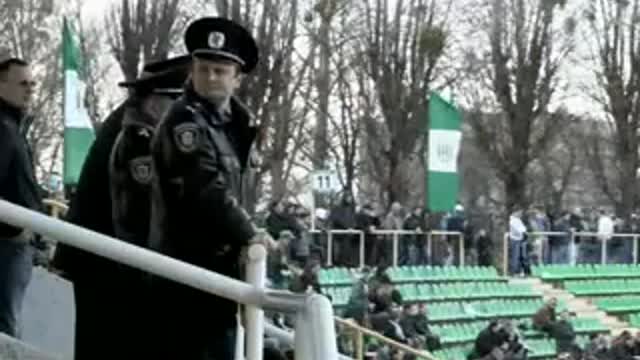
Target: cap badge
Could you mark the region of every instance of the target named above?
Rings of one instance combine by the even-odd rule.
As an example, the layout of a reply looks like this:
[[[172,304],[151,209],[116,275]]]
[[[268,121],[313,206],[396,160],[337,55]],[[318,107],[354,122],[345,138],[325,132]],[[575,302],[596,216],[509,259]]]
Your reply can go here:
[[[216,31],[209,33],[208,40],[208,46],[211,48],[218,49],[224,46],[225,41],[225,37],[224,33]]]

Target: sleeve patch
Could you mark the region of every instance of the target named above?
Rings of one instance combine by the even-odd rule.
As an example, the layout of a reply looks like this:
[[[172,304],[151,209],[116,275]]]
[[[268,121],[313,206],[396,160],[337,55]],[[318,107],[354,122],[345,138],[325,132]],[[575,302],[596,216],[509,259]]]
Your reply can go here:
[[[146,156],[142,157],[138,157],[130,160],[129,164],[131,175],[135,181],[141,184],[149,184],[151,180],[152,175],[152,171],[151,166],[152,161],[150,156]]]
[[[173,130],[174,140],[177,147],[181,152],[186,153],[192,153],[198,149],[201,141],[199,129],[198,125],[191,123],[185,123],[176,126]]]

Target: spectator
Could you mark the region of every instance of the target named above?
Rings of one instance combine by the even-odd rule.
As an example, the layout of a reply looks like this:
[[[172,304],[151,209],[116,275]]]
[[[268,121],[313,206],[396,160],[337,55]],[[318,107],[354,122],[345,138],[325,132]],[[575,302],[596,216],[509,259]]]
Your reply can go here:
[[[368,312],[369,308],[368,287],[366,278],[362,278],[357,280],[352,288],[351,296],[348,301],[344,315],[344,317],[348,319],[350,318],[355,320],[360,326],[369,326]]]
[[[529,262],[529,255],[528,253],[526,236],[527,229],[522,219],[522,211],[518,210],[510,216],[509,225],[509,232],[510,262],[509,260],[510,271],[512,275],[520,275],[523,271],[525,274],[530,273]]]
[[[458,232],[464,235],[466,225],[464,213],[464,208],[461,204],[457,204],[454,208],[452,215],[446,220],[446,230],[452,232]],[[460,237],[456,235],[447,235],[448,249],[448,260],[444,263],[454,265],[460,265]]]
[[[493,241],[488,235],[485,229],[480,229],[475,240],[477,257],[477,261],[479,266],[492,266],[493,262]]]
[[[609,351],[608,346],[607,340],[604,335],[600,334],[591,334],[589,343],[585,347],[584,356],[584,360],[608,360],[607,352]]]
[[[530,238],[531,247],[533,248],[532,255],[532,263],[537,264],[543,262],[548,262],[549,253],[547,249],[548,247],[548,237],[545,235],[535,235]],[[538,207],[531,210],[528,223],[528,227],[532,232],[537,233],[546,232],[550,231],[550,224],[548,219],[544,212]]]
[[[468,359],[472,360],[481,359],[492,355],[503,354],[501,351],[496,354],[495,350],[500,348],[508,340],[502,325],[499,321],[494,320],[489,323],[488,327],[481,331],[476,338],[473,351],[469,356]]]
[[[295,230],[297,230],[294,224],[294,220],[292,216],[286,212],[285,206],[283,200],[279,200],[271,203],[269,209],[269,214],[266,220],[266,227],[267,231],[271,236],[274,239],[278,238],[281,232],[285,230],[288,230],[295,234]]]
[[[402,297],[398,291],[394,287],[391,281],[387,275],[384,275],[379,279],[379,283],[375,287],[371,287],[369,294],[370,305],[374,314],[376,313],[389,312],[393,303],[402,304]]]
[[[430,231],[428,224],[428,213],[424,211],[421,207],[416,207],[410,215],[404,220],[403,229],[411,231],[416,231],[418,234],[408,237],[404,237],[402,243],[401,259],[404,259],[406,264],[414,265],[421,264],[426,264],[428,260],[428,252],[426,238],[426,233]]]
[[[534,329],[539,331],[550,332],[550,327],[556,320],[556,316],[557,298],[551,298],[543,307],[539,309],[533,317],[532,321]]]
[[[372,233],[381,227],[381,223],[376,213],[373,205],[367,202],[356,216],[357,229],[363,231],[365,234],[365,254],[366,264],[373,266],[374,265],[383,263],[385,255],[383,241],[378,241],[378,235]]]
[[[576,334],[573,326],[570,321],[570,315],[567,310],[563,310],[560,314],[560,321],[552,322],[549,326],[550,334],[556,341],[556,349],[557,353],[561,353],[566,352],[570,353],[575,357],[580,356],[581,352],[576,342]]]
[[[553,224],[552,229],[555,232],[566,233],[562,235],[554,235],[550,237],[550,256],[552,264],[569,264],[569,250],[571,239],[570,241],[571,235],[570,234],[571,230],[570,221],[571,213],[564,212]]]
[[[39,187],[37,183],[31,150],[26,138],[27,126],[32,121],[28,118],[27,111],[35,84],[32,77],[30,65],[25,61],[5,55],[0,60],[0,186],[0,198],[20,206],[39,211],[43,210]],[[16,228],[8,224],[0,223],[0,332],[15,337],[20,337],[18,319],[26,289],[31,279],[34,250],[32,246],[35,236],[29,229]]]
[[[634,350],[635,341],[631,335],[628,331],[623,331],[613,342],[608,354],[610,359],[621,360],[634,360],[633,352]]]
[[[289,249],[289,245],[294,236],[292,232],[288,230],[282,230],[277,239],[277,246],[271,250],[267,259],[268,261],[268,275],[272,282],[275,289],[286,289],[286,278],[285,274],[289,271],[289,262],[288,257]]]
[[[358,265],[358,257],[353,255],[358,253],[359,236],[350,234],[348,235],[336,235],[333,237],[335,265],[354,267]],[[355,204],[351,193],[345,193],[340,204],[330,212],[330,223],[331,229],[342,230],[352,230],[356,229],[356,221]]]
[[[297,293],[307,293],[312,291],[317,293],[322,294],[321,288],[318,281],[318,273],[321,268],[320,264],[317,260],[313,259],[308,261],[303,270],[302,273],[295,277],[294,280],[290,286],[290,291]]]

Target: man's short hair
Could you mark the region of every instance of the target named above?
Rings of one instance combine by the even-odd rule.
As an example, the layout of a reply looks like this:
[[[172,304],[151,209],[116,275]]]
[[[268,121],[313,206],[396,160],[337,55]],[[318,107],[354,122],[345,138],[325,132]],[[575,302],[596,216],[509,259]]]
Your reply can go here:
[[[9,70],[11,66],[15,65],[24,67],[30,65],[26,61],[19,58],[8,58],[4,59],[0,59],[0,77],[4,78],[6,74]]]

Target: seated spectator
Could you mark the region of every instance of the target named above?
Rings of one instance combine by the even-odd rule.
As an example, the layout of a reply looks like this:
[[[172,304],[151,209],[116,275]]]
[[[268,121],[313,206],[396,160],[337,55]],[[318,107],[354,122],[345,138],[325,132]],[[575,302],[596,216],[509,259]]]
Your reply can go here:
[[[468,359],[470,360],[483,359],[488,356],[504,354],[500,351],[493,351],[499,349],[507,341],[507,337],[503,329],[502,324],[498,321],[495,320],[490,322],[487,328],[486,328],[479,333],[475,341],[473,350]]]
[[[293,232],[286,230],[280,232],[277,242],[277,246],[271,250],[267,258],[268,264],[267,270],[268,276],[271,280],[274,288],[279,289],[286,288],[286,274],[289,270],[288,254],[288,250],[291,239],[293,239]]]
[[[622,360],[634,360],[633,352],[634,350],[635,340],[628,331],[623,331],[613,342],[611,348],[608,353],[609,359]]]
[[[589,343],[585,347],[584,356],[584,360],[608,360],[607,352],[609,351],[608,346],[608,342],[605,336],[601,334],[591,334]]]
[[[305,293],[313,291],[319,294],[322,294],[321,288],[318,279],[318,273],[321,268],[319,262],[315,260],[309,260],[306,265],[304,269],[301,274],[295,276],[290,287],[290,291],[297,293]]]
[[[541,331],[549,333],[551,324],[556,321],[556,316],[557,298],[551,298],[543,307],[539,309],[537,313],[533,316],[532,323],[535,330]]]
[[[560,313],[558,321],[550,323],[549,328],[549,335],[556,340],[556,350],[558,354],[563,353],[570,353],[573,357],[577,358],[581,357],[581,351],[576,342],[576,334],[573,326],[570,321],[570,314],[566,309]]]
[[[370,289],[369,296],[370,305],[373,313],[388,312],[390,309],[392,303],[402,304],[402,297],[399,292],[394,287],[389,277],[385,274],[378,279],[378,284]]]
[[[368,288],[366,276],[365,278],[358,279],[352,288],[351,296],[348,301],[344,315],[345,319],[354,319],[360,326],[369,326],[368,313],[369,309]]]

